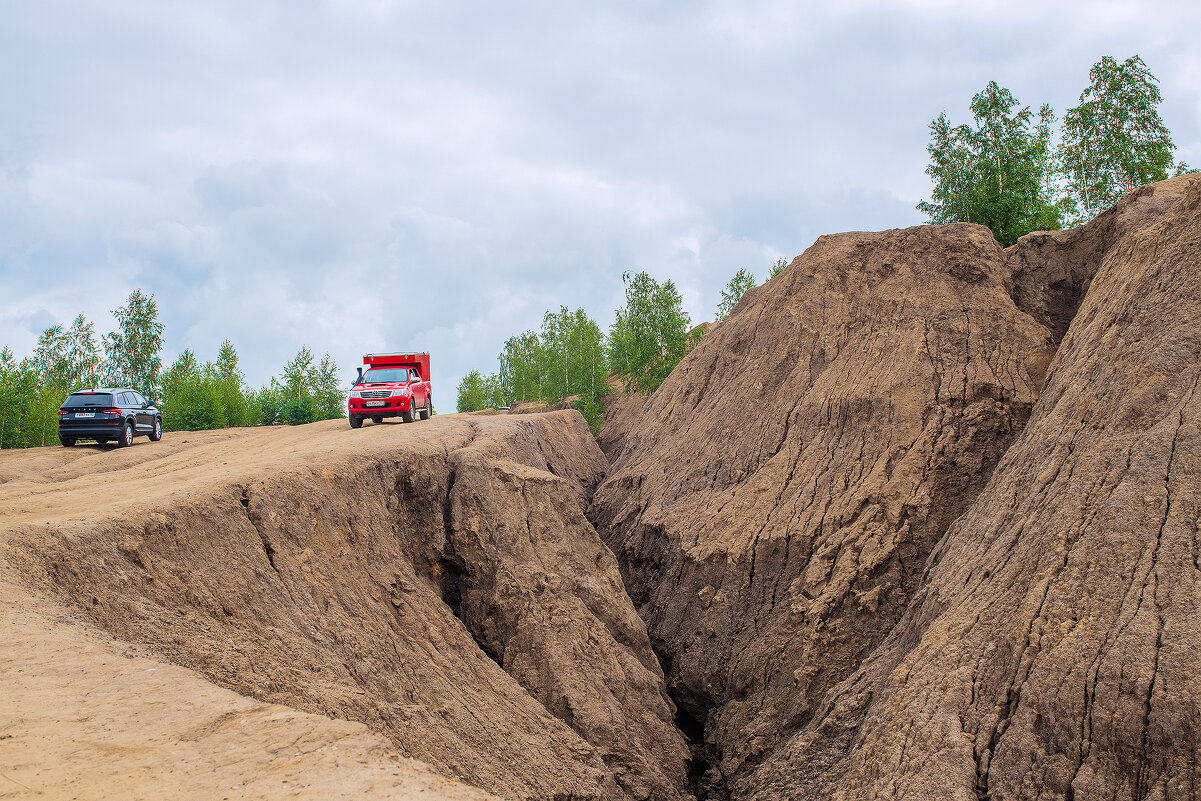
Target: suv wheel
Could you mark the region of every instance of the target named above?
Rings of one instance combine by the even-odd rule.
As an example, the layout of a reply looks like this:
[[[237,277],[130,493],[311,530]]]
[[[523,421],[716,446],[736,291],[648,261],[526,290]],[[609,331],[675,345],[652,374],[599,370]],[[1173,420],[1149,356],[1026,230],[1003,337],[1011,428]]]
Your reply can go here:
[[[161,418],[156,417],[154,423],[153,429],[149,436],[150,441],[156,442],[161,440],[162,436],[162,423]]]
[[[60,442],[63,447],[71,447],[75,445],[76,441],[74,438],[59,436]]]
[[[126,422],[123,436],[117,442],[118,447],[127,447],[133,445],[134,433],[134,427],[132,422]]]

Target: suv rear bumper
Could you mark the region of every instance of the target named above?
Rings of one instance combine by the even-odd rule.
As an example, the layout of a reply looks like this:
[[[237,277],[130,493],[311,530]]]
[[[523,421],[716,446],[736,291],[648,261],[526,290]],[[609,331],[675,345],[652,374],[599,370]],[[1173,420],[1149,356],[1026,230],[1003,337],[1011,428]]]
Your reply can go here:
[[[98,437],[111,439],[115,439],[121,436],[122,427],[127,421],[119,419],[104,421],[91,421],[79,424],[59,425],[58,430],[60,438],[87,439],[94,439]]]

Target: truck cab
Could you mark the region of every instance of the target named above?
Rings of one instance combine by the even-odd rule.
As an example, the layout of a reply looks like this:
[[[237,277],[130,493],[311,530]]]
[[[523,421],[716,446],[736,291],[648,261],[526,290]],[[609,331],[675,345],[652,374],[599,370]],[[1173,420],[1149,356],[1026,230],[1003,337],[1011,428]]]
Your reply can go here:
[[[418,416],[427,420],[433,413],[430,373],[430,358],[428,353],[384,353],[365,355],[356,380],[348,399],[348,416],[351,428],[360,428],[367,418],[380,425],[386,417],[400,417],[404,423],[411,422]]]

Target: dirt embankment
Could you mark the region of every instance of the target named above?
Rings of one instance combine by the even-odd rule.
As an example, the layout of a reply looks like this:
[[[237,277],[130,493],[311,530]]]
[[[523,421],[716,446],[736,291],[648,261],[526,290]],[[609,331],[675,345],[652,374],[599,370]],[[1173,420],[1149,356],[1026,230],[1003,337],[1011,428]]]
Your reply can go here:
[[[700,789],[741,798],[1173,798],[1194,779],[1199,762],[1194,736],[1197,592],[1196,387],[1201,309],[1196,273],[1201,181],[1190,176],[1144,188],[1081,230],[1029,236],[1005,252],[978,226],[949,226],[823,237],[775,280],[749,293],[647,402],[596,496],[592,517],[620,560],[629,590],[664,660],[670,687],[702,740]]]
[[[372,426],[353,432],[334,422],[295,429],[186,434],[120,451],[77,450],[3,453],[0,463],[3,556],[27,581],[74,604],[91,623],[247,697],[362,724],[388,738],[398,754],[422,760],[448,779],[460,779],[509,798],[677,798],[684,784],[686,750],[643,626],[624,592],[615,561],[581,511],[605,466],[578,412],[522,417],[441,416],[420,424]]]
[[[710,792],[770,752],[788,734],[807,723],[825,691],[852,672],[865,651],[884,638],[916,590],[926,556],[954,518],[966,509],[1030,410],[1053,352],[1050,333],[1015,307],[1002,285],[1005,259],[986,229],[967,225],[824,237],[776,279],[747,293],[732,316],[714,329],[651,397],[595,498],[598,525],[624,567],[628,590],[646,619],[677,701],[704,731],[712,771],[705,783]]]
[[[194,672],[156,659],[141,648],[119,641],[80,620],[76,609],[38,597],[0,578],[0,780],[0,798],[155,801],[167,798],[180,801],[307,799],[453,799],[483,801],[494,797],[433,771],[426,765],[400,756],[394,744],[354,723],[260,702],[219,687]]]
[[[623,448],[626,435],[636,428],[647,403],[647,397],[637,393],[626,393],[619,380],[614,378],[610,380],[610,388],[602,403],[604,409],[603,424],[596,442],[610,462],[616,458]]]
[[[1184,178],[1147,187],[1083,230],[1025,238],[1008,253],[1022,264],[1073,250],[1110,227],[1127,229],[1096,252],[1087,289],[1056,356],[1044,392],[1019,440],[1010,448],[987,487],[932,554],[924,586],[900,625],[853,677],[828,696],[820,723],[795,738],[747,783],[749,797],[1092,799],[1174,799],[1195,797],[1201,768],[1197,700],[1201,695],[1201,560],[1201,271],[1201,179]]]

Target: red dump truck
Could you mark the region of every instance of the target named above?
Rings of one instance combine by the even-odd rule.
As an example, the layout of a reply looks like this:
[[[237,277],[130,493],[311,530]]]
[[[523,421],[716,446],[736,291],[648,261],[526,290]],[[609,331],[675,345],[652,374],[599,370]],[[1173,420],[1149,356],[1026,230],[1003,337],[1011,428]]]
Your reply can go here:
[[[428,353],[383,353],[365,355],[348,400],[348,415],[351,428],[361,428],[364,419],[369,418],[376,424],[382,423],[385,418],[399,416],[405,422],[412,422],[416,413],[423,419],[428,419],[433,412],[430,378],[430,357]]]

